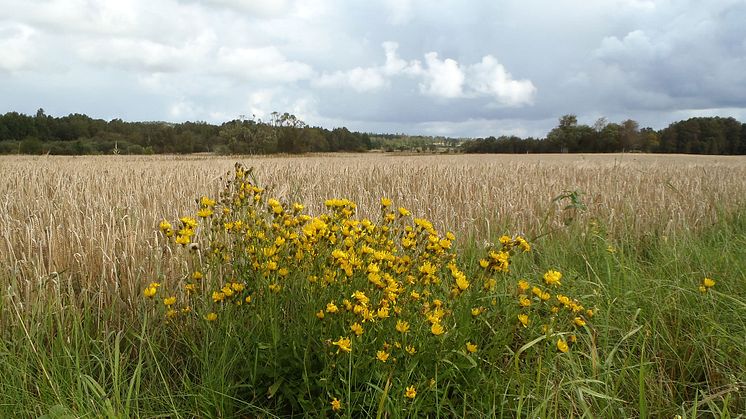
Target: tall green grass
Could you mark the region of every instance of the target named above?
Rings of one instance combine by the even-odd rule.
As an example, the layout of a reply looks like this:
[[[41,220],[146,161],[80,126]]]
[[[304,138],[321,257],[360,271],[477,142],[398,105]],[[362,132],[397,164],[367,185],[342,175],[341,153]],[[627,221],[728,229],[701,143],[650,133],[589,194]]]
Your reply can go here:
[[[341,380],[346,383],[342,416],[541,417],[739,417],[746,409],[746,211],[726,216],[709,228],[668,234],[652,231],[640,237],[616,237],[606,233],[603,225],[571,225],[533,241],[533,252],[514,259],[513,270],[523,276],[537,278],[549,268],[560,270],[577,295],[599,311],[585,328],[585,335],[568,354],[558,355],[539,338],[519,348],[497,345],[482,357],[491,368],[478,367],[466,357],[453,353],[429,360],[437,373],[433,390],[420,383],[416,400],[409,404],[392,393],[400,391],[387,375],[376,376],[354,368],[352,355],[334,367],[333,375],[320,367],[323,355],[314,341],[316,330],[309,321],[279,335],[274,320],[277,316],[293,316],[292,306],[278,300],[277,311],[263,313],[264,323],[217,322],[209,327],[163,327],[159,313],[148,300],[104,299],[100,294],[114,292],[104,285],[98,289],[81,287],[81,279],[63,272],[28,284],[9,273],[0,278],[0,417],[275,417],[332,415],[324,380]],[[462,250],[463,266],[475,273],[480,250],[476,242]],[[498,337],[513,332],[513,318],[492,323]],[[705,275],[718,283],[704,295],[697,290]]]

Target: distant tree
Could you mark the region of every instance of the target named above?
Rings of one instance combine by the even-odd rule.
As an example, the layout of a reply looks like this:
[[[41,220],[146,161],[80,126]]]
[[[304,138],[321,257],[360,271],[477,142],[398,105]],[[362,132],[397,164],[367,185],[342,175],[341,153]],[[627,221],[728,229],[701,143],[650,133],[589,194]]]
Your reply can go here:
[[[640,139],[639,124],[633,120],[629,119],[622,122],[619,129],[619,145],[622,151],[639,150],[640,146]]]

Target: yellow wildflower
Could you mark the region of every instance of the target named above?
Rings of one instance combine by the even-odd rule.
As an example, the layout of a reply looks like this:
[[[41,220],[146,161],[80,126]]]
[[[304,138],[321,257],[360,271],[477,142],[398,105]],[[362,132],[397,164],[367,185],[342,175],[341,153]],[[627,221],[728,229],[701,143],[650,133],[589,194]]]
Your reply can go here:
[[[180,245],[184,246],[188,244],[191,243],[190,237],[187,235],[181,234],[179,235],[178,235],[175,241],[178,244],[182,244]]]
[[[380,201],[382,208],[385,208],[389,207],[392,203],[391,199],[385,198],[387,197],[382,197]]]
[[[401,333],[405,333],[408,332],[410,327],[408,322],[400,320],[397,320],[396,326],[396,330]]]
[[[524,314],[519,314],[518,317],[519,322],[524,326],[522,327],[527,327],[529,323],[529,320],[528,315]]]
[[[475,353],[477,350],[477,345],[468,341],[466,344],[466,350],[470,353]]]
[[[342,406],[340,401],[335,397],[336,398],[332,398],[331,403],[332,410],[336,412],[341,410]]]
[[[338,307],[332,302],[329,302],[326,307],[326,312],[331,313],[335,313],[338,311]]]
[[[176,297],[174,296],[170,296],[172,297],[168,297],[163,300],[164,305],[169,306],[169,307],[175,304],[176,302]]]
[[[339,353],[339,351],[343,351],[349,353],[351,352],[351,341],[349,338],[345,337],[341,337],[336,341],[332,344],[338,347],[337,353]]]
[[[434,335],[438,336],[442,335],[445,331],[443,327],[440,323],[433,323],[431,327],[431,333]]]
[[[350,327],[351,331],[353,331],[357,337],[362,335],[364,331],[362,326],[359,323],[355,322]]]
[[[149,286],[144,289],[143,293],[145,297],[151,298],[156,295],[157,289],[160,285],[159,283],[158,283],[151,283]]]
[[[405,348],[405,350],[408,354],[413,355],[417,352],[415,347],[411,345],[407,345]]]
[[[195,280],[201,280],[203,277],[203,275],[201,271],[194,271],[192,274],[192,278]]]
[[[413,399],[415,398],[417,394],[416,390],[414,386],[408,386],[405,391],[405,397],[410,398],[408,399]]]
[[[410,211],[403,207],[399,207],[398,211],[401,217],[406,217],[411,215]]]
[[[389,353],[382,350],[378,350],[376,354],[376,358],[380,361],[385,363],[388,359],[389,359],[390,355]]]
[[[562,277],[562,275],[559,271],[550,270],[545,273],[543,277],[546,284],[549,285],[561,285],[560,281]]]
[[[322,319],[324,319],[325,315],[324,310],[322,309],[315,314],[317,318]]]
[[[466,278],[466,277],[463,273],[459,272],[457,276],[455,277],[456,283],[457,286],[460,291],[462,291],[466,290],[469,286],[469,282]]]
[[[586,323],[584,319],[580,317],[575,317],[574,320],[574,324],[578,326],[578,327],[582,327],[586,325]]]
[[[521,279],[521,280],[518,281],[518,288],[520,293],[526,292],[530,287],[530,286],[526,280]]]
[[[205,319],[209,321],[213,321],[217,320],[217,314],[213,312],[210,312],[210,313],[206,315]]]
[[[212,215],[213,215],[213,210],[209,208],[202,208],[197,212],[197,216],[202,218],[206,218]]]
[[[218,303],[216,302],[220,302],[224,300],[226,296],[223,292],[214,291],[212,295],[213,302]]]
[[[566,342],[562,339],[558,339],[556,345],[558,350],[564,353],[567,353],[569,349],[569,348]]]

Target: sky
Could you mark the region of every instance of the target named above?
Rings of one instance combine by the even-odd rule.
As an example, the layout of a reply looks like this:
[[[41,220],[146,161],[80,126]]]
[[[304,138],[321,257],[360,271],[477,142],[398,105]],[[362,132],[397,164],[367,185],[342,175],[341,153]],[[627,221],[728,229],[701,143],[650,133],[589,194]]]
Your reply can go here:
[[[35,113],[39,108],[56,117],[80,112],[96,118],[135,121],[201,121],[220,123],[239,118],[268,120],[272,111],[291,113],[310,125],[332,128],[344,126],[356,131],[470,137],[509,135],[544,137],[563,114],[576,114],[580,123],[592,125],[600,116],[617,123],[630,118],[655,129],[692,116],[732,116],[746,123],[746,0],[483,0],[17,0],[0,0],[0,113]]]

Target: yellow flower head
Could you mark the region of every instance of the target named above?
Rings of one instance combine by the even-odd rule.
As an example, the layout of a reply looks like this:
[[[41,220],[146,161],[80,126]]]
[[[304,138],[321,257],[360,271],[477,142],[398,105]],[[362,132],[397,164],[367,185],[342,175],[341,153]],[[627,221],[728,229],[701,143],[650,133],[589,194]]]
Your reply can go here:
[[[212,215],[213,215],[213,210],[210,208],[202,208],[197,212],[197,216],[202,218],[206,218]]]
[[[398,210],[400,216],[402,217],[406,217],[411,215],[411,212],[405,208],[404,207],[400,207]]]
[[[405,333],[408,332],[410,327],[408,322],[400,320],[397,320],[396,326],[396,330],[401,333]]]
[[[329,313],[335,313],[338,311],[338,307],[333,303],[335,302],[329,302],[326,307],[326,311]]]
[[[569,348],[566,342],[562,339],[558,339],[556,345],[558,350],[564,353],[567,353],[569,349]]]
[[[205,319],[209,321],[213,321],[217,320],[217,314],[213,312],[212,312],[208,314],[207,314],[205,318]]]
[[[335,397],[336,398],[332,398],[331,403],[332,410],[336,412],[341,410],[342,406],[341,402]]]
[[[405,350],[408,354],[413,355],[417,352],[415,347],[411,345],[407,345],[405,348]]]
[[[408,399],[413,399],[415,398],[417,394],[416,390],[414,386],[408,386],[405,391],[405,397],[410,398]]]
[[[466,277],[463,273],[459,272],[455,277],[456,284],[459,290],[462,291],[466,290],[469,286],[470,284]]]
[[[351,341],[349,338],[345,337],[341,337],[336,341],[332,344],[338,347],[337,353],[339,353],[339,351],[343,351],[349,353],[351,352]]]
[[[200,206],[203,207],[214,207],[216,203],[216,201],[211,199],[206,196],[202,196],[200,199]]]
[[[376,359],[384,363],[389,359],[390,355],[389,353],[382,350],[378,350],[376,354]]]
[[[386,208],[390,206],[391,206],[392,202],[391,199],[385,198],[387,197],[382,197],[380,201],[382,208]]]
[[[433,323],[431,327],[431,333],[436,336],[438,336],[442,335],[445,331],[443,327],[440,323]]]
[[[470,353],[475,353],[477,350],[477,345],[473,343],[469,342],[467,342],[466,345],[466,350]]]
[[[520,322],[523,327],[527,327],[529,323],[529,320],[528,315],[524,314],[519,314],[518,317],[519,322]]]
[[[359,323],[355,322],[350,327],[351,331],[353,331],[354,332],[356,336],[361,336],[363,333],[363,328]]]
[[[523,293],[527,291],[530,287],[530,286],[526,280],[522,279],[518,281],[518,288],[520,293]]]
[[[176,302],[176,297],[174,296],[170,296],[172,297],[168,297],[163,300],[164,305],[169,306],[169,307],[175,304]]]
[[[716,282],[712,279],[708,277],[705,277],[703,280],[702,285],[707,288],[711,288],[715,286]]]
[[[543,277],[546,284],[549,285],[561,285],[560,281],[562,277],[562,275],[559,271],[550,270],[545,273]]]
[[[315,314],[317,318],[322,319],[324,319],[325,315],[324,310],[322,309]]]
[[[586,324],[585,320],[581,317],[575,317],[574,320],[574,324],[578,326],[578,327],[582,327],[586,325]]]
[[[172,230],[172,225],[166,220],[162,220],[164,221],[161,221],[159,226],[161,231],[164,233],[165,233]]]

